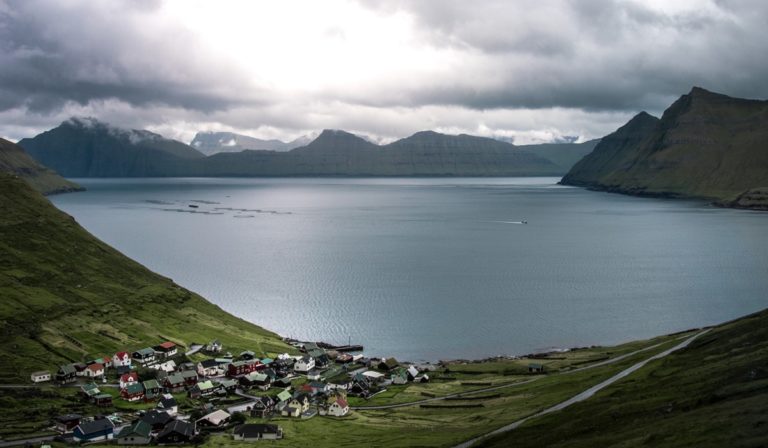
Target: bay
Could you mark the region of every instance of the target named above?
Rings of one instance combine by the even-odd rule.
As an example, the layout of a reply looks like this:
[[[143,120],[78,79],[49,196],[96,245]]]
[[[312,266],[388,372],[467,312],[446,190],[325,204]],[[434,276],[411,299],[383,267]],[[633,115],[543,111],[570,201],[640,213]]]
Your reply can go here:
[[[556,185],[558,178],[302,179],[75,179],[87,192],[54,196],[50,199],[95,235],[137,261],[200,294],[232,313],[285,336],[338,343],[363,343],[367,354],[413,360],[472,358],[599,344],[611,344],[726,321],[768,306],[768,214],[711,207],[704,202],[629,197]]]

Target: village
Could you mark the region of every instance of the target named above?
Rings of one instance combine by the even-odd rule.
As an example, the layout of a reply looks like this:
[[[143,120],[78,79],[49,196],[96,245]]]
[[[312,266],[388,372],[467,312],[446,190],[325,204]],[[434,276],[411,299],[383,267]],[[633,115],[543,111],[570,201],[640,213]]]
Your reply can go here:
[[[218,340],[204,344],[191,344],[188,350],[175,342],[164,341],[155,346],[120,352],[88,361],[61,365],[55,372],[41,371],[30,373],[32,383],[50,382],[61,387],[77,388],[82,402],[106,410],[102,415],[67,414],[56,416],[50,424],[60,435],[55,440],[71,443],[115,443],[119,445],[174,444],[198,444],[210,435],[226,436],[238,441],[276,440],[284,437],[282,427],[269,421],[275,417],[301,419],[309,419],[319,415],[329,418],[343,418],[350,413],[349,397],[367,399],[386,391],[388,386],[428,382],[437,366],[430,364],[419,365],[400,363],[395,358],[367,358],[360,354],[361,346],[336,347],[328,344],[287,340],[299,353],[294,355],[286,353],[273,357],[260,357],[248,350],[235,354],[228,352]],[[135,404],[137,411],[126,415],[107,411]]]

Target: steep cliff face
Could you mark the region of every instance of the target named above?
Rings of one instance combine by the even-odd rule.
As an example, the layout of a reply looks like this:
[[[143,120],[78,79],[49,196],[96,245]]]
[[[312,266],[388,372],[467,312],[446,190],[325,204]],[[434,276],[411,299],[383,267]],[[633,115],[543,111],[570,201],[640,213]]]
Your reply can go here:
[[[35,189],[44,194],[54,194],[82,190],[83,188],[78,185],[63,178],[53,171],[41,165],[34,160],[19,146],[9,141],[0,138],[0,172],[11,174],[18,176],[24,180]]]
[[[658,124],[659,119],[650,115],[645,112],[641,112],[633,118],[626,124],[613,133],[603,137],[591,153],[575,164],[562,180],[562,184],[589,186],[596,185],[603,177],[619,171],[627,171],[632,165],[637,156],[637,149],[650,135]]]
[[[632,194],[731,199],[750,189],[768,184],[768,101],[738,99],[710,92],[700,88],[694,88],[690,93],[681,97],[666,110],[659,121],[641,113],[614,133],[604,138],[591,154],[578,163],[563,179],[561,183]]]

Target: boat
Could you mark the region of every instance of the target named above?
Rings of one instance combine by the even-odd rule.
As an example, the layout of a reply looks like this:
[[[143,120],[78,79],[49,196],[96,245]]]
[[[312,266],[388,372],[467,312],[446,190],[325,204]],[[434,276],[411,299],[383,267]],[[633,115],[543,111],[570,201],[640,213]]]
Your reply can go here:
[[[188,206],[188,207],[193,208],[200,208],[198,207],[200,206],[191,204],[189,205]]]

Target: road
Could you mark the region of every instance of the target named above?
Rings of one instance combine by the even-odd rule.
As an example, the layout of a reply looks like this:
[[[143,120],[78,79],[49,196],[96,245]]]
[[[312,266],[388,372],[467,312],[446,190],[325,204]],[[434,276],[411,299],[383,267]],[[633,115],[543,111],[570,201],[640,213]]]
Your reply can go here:
[[[349,408],[352,410],[382,410],[406,407],[453,398],[487,392],[524,385],[542,378],[544,376],[538,376],[529,380],[482,388],[469,391],[456,393],[438,397],[434,397],[410,402],[386,405],[362,406],[353,406]],[[657,348],[664,343],[661,343],[650,346],[603,361],[583,367],[558,374],[570,374],[587,370],[618,362],[622,360],[640,353]]]
[[[530,420],[554,412],[559,411],[569,406],[578,402],[583,401],[591,397],[597,392],[626,377],[643,367],[650,362],[665,357],[670,354],[686,347],[697,338],[709,332],[712,329],[706,329],[686,339],[677,345],[637,363],[602,382],[562,402],[529,416],[485,434],[474,438],[455,446],[454,448],[468,448],[485,438],[513,430]]]

